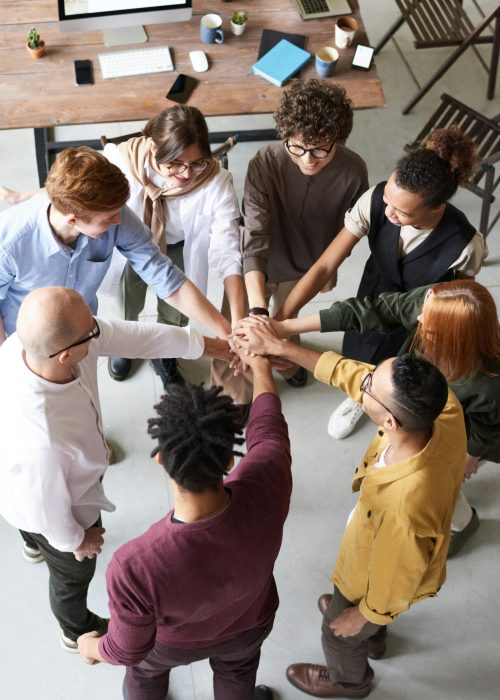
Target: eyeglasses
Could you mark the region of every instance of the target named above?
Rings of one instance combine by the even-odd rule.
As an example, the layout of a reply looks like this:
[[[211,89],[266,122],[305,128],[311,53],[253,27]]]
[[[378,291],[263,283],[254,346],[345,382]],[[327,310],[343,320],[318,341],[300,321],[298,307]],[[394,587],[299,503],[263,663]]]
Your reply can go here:
[[[95,328],[89,335],[82,339],[77,341],[66,347],[48,356],[50,359],[53,358],[62,352],[86,343],[91,341],[93,339],[97,339],[100,335],[100,328],[96,319],[94,317]]]
[[[402,423],[396,416],[391,409],[390,409],[383,403],[372,394],[369,390],[371,387],[372,379],[374,371],[367,374],[363,379],[360,385],[360,391],[367,394],[387,411],[391,414],[399,427],[402,427]]]
[[[287,139],[284,144],[290,154],[300,157],[305,155],[306,153],[310,153],[313,157],[319,160],[325,159],[330,153],[334,147],[334,143],[331,144],[329,148],[304,148],[296,144],[290,143]]]
[[[200,173],[204,171],[208,165],[208,160],[200,160],[190,163],[180,163],[175,162],[171,163],[165,163],[165,167],[170,174],[175,175],[181,174],[189,168],[192,172],[196,174]]]

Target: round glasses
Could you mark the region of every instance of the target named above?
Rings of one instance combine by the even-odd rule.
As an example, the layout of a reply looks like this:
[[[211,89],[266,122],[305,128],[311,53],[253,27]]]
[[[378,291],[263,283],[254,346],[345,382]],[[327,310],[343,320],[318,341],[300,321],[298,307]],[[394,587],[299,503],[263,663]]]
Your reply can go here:
[[[189,168],[193,173],[198,174],[202,172],[207,168],[208,164],[208,160],[200,160],[189,163],[173,162],[164,164],[168,172],[173,175],[177,175],[183,173]]]
[[[84,338],[80,340],[76,341],[68,346],[48,356],[50,359],[53,358],[62,352],[86,343],[91,341],[93,339],[97,339],[100,335],[100,328],[96,319],[94,318],[95,325],[95,329],[88,335]]]
[[[309,148],[305,148],[296,144],[290,143],[289,140],[285,140],[285,146],[290,154],[300,157],[305,155],[306,153],[310,153],[313,157],[319,160],[325,159],[330,153],[334,147],[334,143],[331,144],[329,148],[322,147]]]

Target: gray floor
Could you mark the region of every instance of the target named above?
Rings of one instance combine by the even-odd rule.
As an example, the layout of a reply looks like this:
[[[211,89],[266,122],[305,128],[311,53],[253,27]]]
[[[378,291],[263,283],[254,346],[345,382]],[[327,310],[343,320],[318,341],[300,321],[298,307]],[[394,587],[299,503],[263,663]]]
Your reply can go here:
[[[342,400],[341,393],[310,380],[306,390],[293,390],[280,381],[284,409],[290,428],[294,461],[294,496],[276,572],[281,604],[273,632],[263,649],[258,680],[274,687],[276,698],[291,700],[306,697],[288,685],[284,675],[286,665],[298,661],[321,662],[320,617],[315,605],[318,595],[326,590],[347,515],[355,500],[350,490],[351,474],[374,430],[365,422],[352,437],[337,443],[325,434],[330,411]],[[415,606],[391,626],[387,658],[374,663],[376,678],[373,700],[432,699],[493,700],[499,696],[500,616],[497,603],[500,569],[497,546],[500,538],[500,472],[494,464],[486,464],[465,489],[481,518],[481,528],[457,559],[450,562],[447,582],[438,597]],[[97,700],[120,699],[123,670],[105,665],[90,667],[59,649],[57,626],[48,608],[46,566],[28,566],[20,556],[20,541],[14,530],[0,519],[0,545],[2,553],[2,615],[0,697],[13,700],[82,700],[91,696]],[[90,593],[90,606],[103,616],[108,612],[103,573],[112,552],[125,541],[138,534],[165,513],[172,503],[168,486],[156,463],[148,457],[152,442],[145,434],[146,419],[160,393],[159,381],[146,363],[137,366],[131,379],[121,385],[111,382],[103,362],[100,369],[103,411],[107,434],[123,448],[127,457],[109,469],[104,482],[109,497],[117,504],[117,512],[105,517],[106,543]],[[444,90],[491,115],[500,112],[499,101],[486,101],[486,76],[470,50],[409,116],[401,116],[401,109],[416,89],[391,44],[376,60],[387,99],[386,109],[356,112],[354,130],[348,144],[366,159],[372,184],[388,176],[403,147],[429,116]],[[22,189],[37,186],[31,131],[0,132],[0,182]],[[208,700],[213,697],[209,665],[204,662],[173,672],[169,697],[176,700]],[[307,312],[354,293],[368,251],[360,244],[341,270],[338,287],[331,294],[314,299]],[[373,44],[396,15],[395,5],[389,0],[361,0],[361,6]],[[446,49],[415,53],[410,36],[402,30],[402,45],[419,77],[425,78],[447,54]],[[499,250],[498,227],[489,237],[490,259],[478,277],[500,301]],[[230,166],[240,194],[247,163],[260,144],[242,144],[231,153]],[[135,124],[77,127],[78,136],[131,132]],[[465,191],[454,200],[476,224],[479,218],[479,200]],[[268,125],[271,119],[250,117],[237,120],[211,120],[211,128]],[[340,333],[311,338],[314,347],[340,349]],[[200,381],[208,377],[206,362],[197,362],[185,369],[191,379]],[[214,301],[220,300],[220,286],[212,280],[209,297]],[[101,299],[101,314],[110,312],[110,301]],[[61,129],[66,139],[74,129]]]

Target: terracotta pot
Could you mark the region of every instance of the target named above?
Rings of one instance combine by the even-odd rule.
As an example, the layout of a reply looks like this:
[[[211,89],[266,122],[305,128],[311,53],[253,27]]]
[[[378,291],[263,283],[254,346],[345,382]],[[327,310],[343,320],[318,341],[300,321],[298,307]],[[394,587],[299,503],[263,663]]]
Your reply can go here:
[[[27,44],[27,48],[32,57],[37,59],[42,57],[45,51],[45,44],[42,40],[36,49],[31,48]]]

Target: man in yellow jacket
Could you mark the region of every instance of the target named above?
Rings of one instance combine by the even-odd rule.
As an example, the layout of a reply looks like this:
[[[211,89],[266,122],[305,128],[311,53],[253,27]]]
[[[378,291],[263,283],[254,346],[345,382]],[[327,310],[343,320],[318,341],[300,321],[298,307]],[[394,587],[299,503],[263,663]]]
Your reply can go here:
[[[304,663],[292,664],[287,670],[288,680],[296,687],[314,697],[365,697],[371,690],[373,673],[367,658],[380,658],[385,650],[386,626],[418,600],[436,595],[444,581],[453,509],[463,480],[466,455],[466,434],[461,406],[438,369],[426,361],[407,354],[386,360],[375,367],[345,358],[334,352],[319,353],[296,345],[277,336],[269,319],[256,317],[242,322],[236,341],[250,352],[280,356],[313,371],[317,379],[340,389],[360,403],[368,416],[379,428],[353,478],[353,491],[359,492],[359,499],[349,517],[332,578],[334,594],[320,596],[319,605],[323,613],[322,642],[327,666]]]

